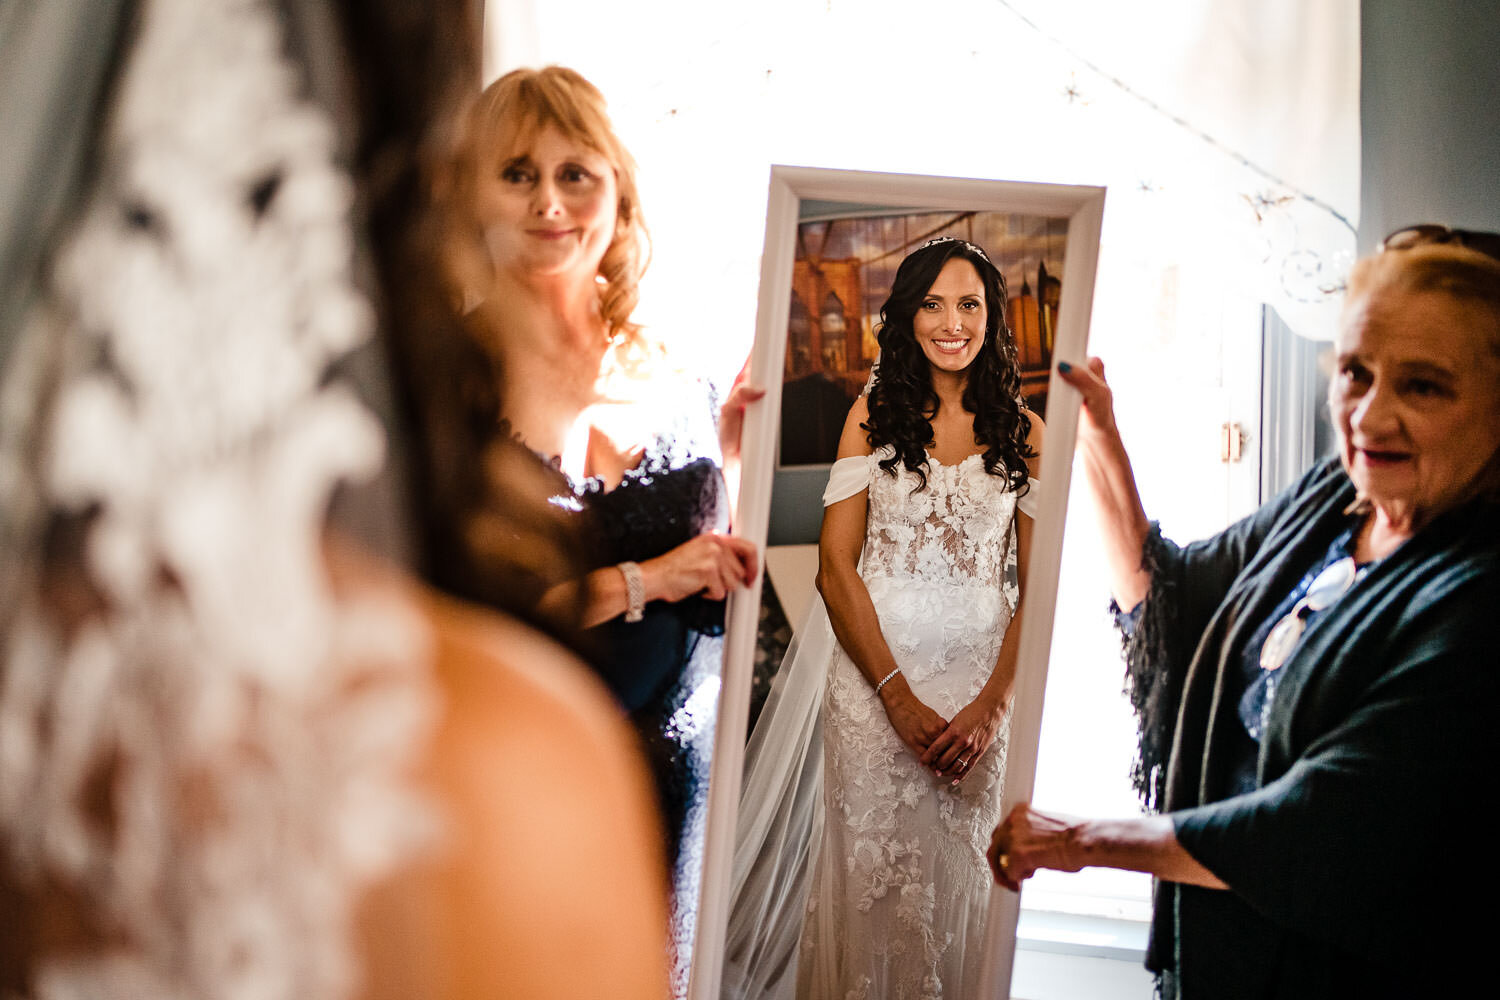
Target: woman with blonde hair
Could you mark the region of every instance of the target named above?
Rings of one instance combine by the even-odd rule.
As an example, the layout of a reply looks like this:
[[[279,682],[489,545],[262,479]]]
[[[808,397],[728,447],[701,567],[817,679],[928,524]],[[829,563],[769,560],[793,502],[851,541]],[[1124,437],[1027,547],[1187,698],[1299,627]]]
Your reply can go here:
[[[557,67],[509,72],[486,89],[469,117],[465,160],[456,183],[471,195],[478,231],[463,243],[458,268],[471,324],[504,375],[497,388],[504,429],[553,476],[559,505],[576,510],[588,572],[580,578],[546,581],[535,590],[539,618],[573,609],[587,653],[645,738],[668,829],[676,895],[673,931],[679,990],[687,979],[701,866],[708,772],[719,677],[724,597],[754,577],[757,561],[754,545],[727,534],[729,507],[724,473],[736,470],[743,407],[760,393],[738,386],[717,415],[706,386],[676,370],[631,317],[648,251],[632,159],[611,126],[601,93],[573,70]]]

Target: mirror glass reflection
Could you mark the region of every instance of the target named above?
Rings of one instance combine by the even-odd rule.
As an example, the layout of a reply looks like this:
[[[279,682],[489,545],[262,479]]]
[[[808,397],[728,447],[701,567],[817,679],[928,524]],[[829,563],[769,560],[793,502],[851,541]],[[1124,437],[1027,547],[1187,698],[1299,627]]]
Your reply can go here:
[[[724,976],[724,996],[893,995],[904,984],[924,982],[956,995],[977,995],[991,893],[982,851],[1002,805],[1019,620],[1033,509],[1023,498],[1037,473],[1048,376],[1056,341],[1069,219],[998,211],[927,211],[805,200],[800,205],[787,315],[778,460],[772,496],[745,776]],[[906,438],[915,440],[915,471],[897,455]],[[990,388],[985,393],[963,393],[970,380]],[[904,396],[901,383],[933,389]],[[1000,385],[1010,406],[995,406]]]
[[[955,236],[984,247],[1006,281],[1005,321],[1016,345],[1025,407],[1034,414],[1046,414],[1048,380],[1060,314],[1062,264],[1067,243],[1068,218],[993,211],[913,212],[808,199],[800,204],[782,389],[777,454],[766,553],[768,578],[762,589],[763,627],[758,639],[750,724],[751,731],[796,624],[800,623],[813,593],[818,535],[822,524],[821,498],[850,406],[863,394],[879,352],[876,336],[880,311],[904,253],[937,235]],[[818,311],[807,308],[809,300],[822,303]]]

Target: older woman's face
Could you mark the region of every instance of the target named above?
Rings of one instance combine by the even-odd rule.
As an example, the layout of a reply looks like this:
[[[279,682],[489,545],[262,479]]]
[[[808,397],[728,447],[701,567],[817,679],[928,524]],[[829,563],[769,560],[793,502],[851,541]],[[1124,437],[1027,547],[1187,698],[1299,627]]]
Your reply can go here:
[[[596,151],[550,127],[540,132],[528,149],[482,172],[477,185],[477,211],[496,268],[523,275],[560,275],[589,280],[598,273],[599,264],[613,238],[619,197],[614,171],[608,160]]]
[[[1500,446],[1500,361],[1493,352],[1500,333],[1492,313],[1439,292],[1409,293],[1377,290],[1348,306],[1337,342],[1338,368],[1330,390],[1330,407],[1339,435],[1343,463],[1355,485],[1399,527],[1408,526],[1412,517],[1440,512],[1459,500]]]

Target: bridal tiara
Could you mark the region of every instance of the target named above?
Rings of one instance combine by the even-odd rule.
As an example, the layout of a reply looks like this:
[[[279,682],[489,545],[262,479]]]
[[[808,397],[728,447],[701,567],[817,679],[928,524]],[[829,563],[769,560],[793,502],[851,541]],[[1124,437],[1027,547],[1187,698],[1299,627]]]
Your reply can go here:
[[[917,247],[915,252],[936,245],[949,242],[961,243],[993,266],[993,263],[982,248],[973,243],[954,236],[943,235],[932,238]]]

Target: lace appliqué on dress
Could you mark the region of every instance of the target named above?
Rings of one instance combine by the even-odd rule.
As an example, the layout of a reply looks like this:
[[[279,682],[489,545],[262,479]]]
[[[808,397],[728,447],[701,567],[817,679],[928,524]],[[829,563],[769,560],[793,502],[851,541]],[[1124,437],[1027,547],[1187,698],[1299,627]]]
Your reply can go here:
[[[965,997],[976,990],[990,884],[983,851],[999,814],[1010,722],[959,786],[934,777],[897,737],[869,683],[840,649],[830,668],[824,711],[826,831],[802,943],[801,997],[876,997],[918,1000]],[[947,719],[974,700],[989,677],[1016,605],[1014,566],[1016,496],[974,456],[953,466],[930,462],[927,487],[914,491],[919,479],[900,465],[893,477],[876,465],[884,453],[871,455],[867,530],[860,571],[877,611],[883,636],[917,696]]]
[[[7,866],[27,892],[56,893],[98,930],[95,939],[63,956],[34,956],[36,998],[342,998],[358,988],[352,921],[361,890],[394,869],[433,834],[435,816],[401,780],[424,744],[435,705],[425,678],[426,636],[404,605],[376,597],[337,602],[328,587],[319,538],[335,484],[372,475],[383,459],[383,431],[350,390],[322,383],[329,364],[370,337],[373,314],[352,283],[351,184],[334,166],[334,128],[318,107],[298,97],[299,77],[284,56],[277,10],[254,0],[153,0],[143,4],[101,147],[103,166],[79,224],[57,253],[45,303],[23,334],[28,342],[5,386],[5,413],[41,414],[5,436],[0,481],[7,610],[0,622],[0,836]],[[38,536],[46,524],[70,524],[77,552],[40,560]],[[81,614],[58,595],[90,594]]]

